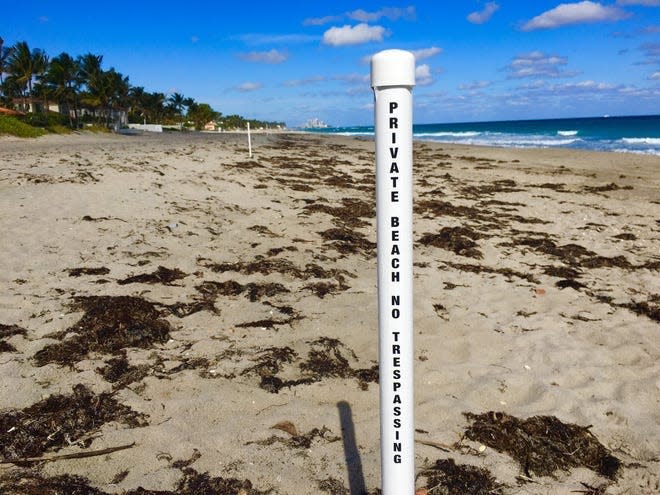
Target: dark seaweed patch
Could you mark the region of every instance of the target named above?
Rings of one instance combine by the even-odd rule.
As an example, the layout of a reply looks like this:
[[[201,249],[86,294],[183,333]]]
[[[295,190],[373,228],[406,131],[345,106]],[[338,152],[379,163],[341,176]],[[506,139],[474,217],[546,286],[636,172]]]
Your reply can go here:
[[[106,267],[82,267],[78,268],[72,268],[66,270],[70,277],[79,277],[83,275],[106,275],[110,273],[110,270]]]
[[[452,459],[439,459],[433,466],[423,469],[419,475],[426,477],[426,486],[428,490],[446,495],[497,495],[501,494],[504,486],[496,481],[490,472],[486,469],[468,465],[458,464]]]
[[[53,395],[25,409],[6,412],[0,415],[0,452],[5,461],[38,456],[51,449],[58,449],[68,445],[79,444],[87,448],[92,442],[87,436],[109,421],[118,421],[131,427],[146,426],[145,417],[120,404],[108,393],[97,395],[81,384],[74,386],[72,395]]]
[[[8,325],[0,324],[0,353],[5,352],[14,352],[16,351],[15,347],[5,340],[3,339],[14,335],[27,335],[27,331],[23,328],[16,325]]]
[[[480,259],[482,258],[482,253],[476,248],[477,244],[473,239],[478,239],[483,236],[467,227],[445,227],[437,234],[425,233],[418,241],[425,246],[432,246],[441,248],[453,252],[458,255]]]
[[[373,241],[368,240],[366,236],[358,232],[348,228],[333,228],[319,233],[326,242],[326,245],[342,254],[351,254],[362,253],[367,256],[373,256],[376,245]]]
[[[585,287],[584,284],[583,284],[572,279],[564,279],[556,282],[554,285],[560,289],[569,288],[571,288],[575,290],[578,290]]]
[[[566,267],[562,266],[546,266],[543,273],[550,276],[555,277],[569,279],[573,279],[578,278],[582,275],[580,272],[573,268]]]
[[[332,431],[325,426],[321,428],[314,428],[307,433],[303,434],[292,435],[288,438],[284,438],[280,436],[274,435],[264,440],[252,442],[247,442],[246,445],[255,444],[265,446],[272,445],[276,443],[281,443],[292,448],[307,449],[311,447],[314,440],[318,438],[330,443],[340,440],[340,437],[328,435]]]
[[[175,281],[185,278],[187,274],[178,269],[171,269],[161,266],[159,266],[153,273],[137,275],[116,281],[120,285],[136,283],[161,284],[170,285]]]
[[[0,488],[4,495],[107,495],[110,493],[91,487],[89,480],[80,476],[62,475],[51,477],[46,477],[35,472],[22,470],[10,472],[0,477]],[[248,495],[268,495],[273,490],[260,491],[254,488],[250,480],[240,480],[233,478],[212,477],[207,473],[199,473],[192,468],[186,467],[183,471],[183,476],[174,491],[164,490],[148,490],[141,488],[122,492],[126,495],[235,495],[241,493]]]
[[[499,274],[504,276],[509,280],[513,277],[525,280],[532,283],[538,284],[539,282],[532,274],[519,272],[508,268],[500,268],[500,269],[488,267],[482,265],[464,264],[448,262],[445,262],[446,265],[459,270],[478,274],[483,273]]]
[[[123,350],[119,356],[106,361],[106,366],[102,368],[98,368],[97,372],[102,375],[104,379],[113,384],[114,390],[123,388],[132,383],[139,381],[149,373],[149,365],[133,366],[129,364],[125,350]]]
[[[34,357],[38,367],[48,363],[73,364],[84,358],[91,351],[114,354],[127,347],[136,347],[147,348],[157,343],[162,343],[168,340],[171,327],[168,321],[161,318],[155,304],[138,297],[124,296],[87,296],[75,298],[71,308],[85,312],[82,318],[70,328],[51,336],[61,339],[70,332],[77,334],[59,343],[50,345],[37,352]]]
[[[204,299],[214,298],[218,295],[229,296],[241,295],[243,292],[249,300],[253,302],[257,301],[264,297],[271,297],[283,293],[287,293],[290,291],[280,283],[250,283],[243,285],[237,282],[232,280],[223,282],[207,281],[195,288],[202,294]]]
[[[588,428],[564,422],[553,416],[536,416],[523,420],[501,412],[490,412],[482,414],[465,413],[466,418],[472,423],[465,431],[466,438],[480,442],[500,452],[506,453],[516,460],[526,475],[551,476],[559,470],[566,471],[578,467],[586,467],[604,476],[615,479],[621,464],[595,437]]]

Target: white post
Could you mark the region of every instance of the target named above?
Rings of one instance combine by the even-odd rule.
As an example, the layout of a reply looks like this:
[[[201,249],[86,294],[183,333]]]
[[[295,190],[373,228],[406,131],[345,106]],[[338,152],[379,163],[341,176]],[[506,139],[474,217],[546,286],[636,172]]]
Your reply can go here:
[[[385,50],[374,55],[371,60],[371,84],[374,90],[375,102],[376,188],[377,217],[379,361],[381,458],[382,495],[414,495],[414,440],[413,353],[412,224],[412,89],[415,83],[415,59],[412,53],[400,50]]]
[[[250,124],[248,120],[247,125],[247,132],[248,142],[249,154],[249,158],[252,158],[252,148],[251,141]]]

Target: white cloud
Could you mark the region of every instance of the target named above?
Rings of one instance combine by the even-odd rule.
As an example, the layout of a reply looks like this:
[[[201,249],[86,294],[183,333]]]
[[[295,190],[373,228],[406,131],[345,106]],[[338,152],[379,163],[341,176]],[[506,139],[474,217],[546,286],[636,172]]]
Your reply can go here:
[[[359,9],[345,14],[351,19],[362,22],[371,22],[376,21],[384,17],[394,21],[402,18],[408,20],[414,20],[416,16],[415,6],[410,6],[406,8],[396,8],[386,7],[374,12],[369,12]]]
[[[327,78],[323,76],[313,76],[308,78],[295,80],[289,80],[284,82],[284,86],[291,87],[295,87],[306,86],[326,81]]]
[[[474,81],[474,82],[466,84],[460,84],[458,87],[459,90],[464,90],[471,91],[485,88],[491,85],[493,83],[490,81]]]
[[[246,61],[259,63],[276,64],[282,63],[288,59],[288,54],[279,51],[275,49],[271,49],[270,51],[255,51],[247,53],[243,53],[238,56],[242,59]]]
[[[430,67],[426,64],[423,64],[416,67],[415,72],[415,79],[416,85],[421,86],[425,86],[429,85],[433,83],[433,79],[431,73]]]
[[[41,23],[48,23],[50,21],[49,17],[43,15],[39,17],[38,20]]]
[[[333,27],[327,30],[323,36],[323,42],[328,45],[337,46],[360,44],[372,41],[383,41],[383,38],[389,34],[387,30],[381,26],[370,26],[365,23],[361,23],[355,26],[345,25],[342,27]]]
[[[252,33],[230,36],[229,39],[241,41],[249,45],[281,44],[304,43],[315,42],[319,40],[318,36],[297,33],[287,34],[274,34]]]
[[[567,65],[567,58],[554,55],[548,55],[539,51],[535,51],[519,55],[504,69],[509,73],[509,77],[514,79],[532,77],[547,77],[551,78],[564,77],[571,77],[577,75],[577,72],[561,70],[560,67]]]
[[[198,42],[200,38],[198,36],[194,35],[192,36],[191,37],[191,41],[192,43],[196,43]]]
[[[552,90],[571,91],[605,91],[615,89],[616,87],[615,85],[607,83],[592,81],[594,80],[586,80],[581,82],[575,83],[569,83],[554,85]]]
[[[425,48],[411,51],[414,55],[416,60],[419,61],[436,55],[442,53],[443,49],[438,47],[432,46],[434,47]]]
[[[341,20],[343,16],[334,16],[327,16],[316,18],[308,18],[303,21],[303,25],[307,26],[322,25],[327,24],[332,22],[336,22]]]
[[[474,12],[468,15],[467,18],[468,21],[475,24],[482,24],[488,22],[491,18],[494,13],[499,9],[499,5],[495,2],[488,2],[485,6],[483,10]]]
[[[616,4],[621,5],[637,5],[653,7],[654,6],[660,6],[660,0],[617,0]]]
[[[263,87],[263,83],[253,82],[248,82],[250,81],[239,84],[235,89],[236,89],[241,92],[249,92],[257,90]]]
[[[599,3],[587,0],[577,3],[570,3],[562,4],[535,17],[522,26],[522,31],[530,31],[538,29],[549,29],[572,24],[602,22],[622,20],[630,15],[624,11],[615,7],[604,6]]]
[[[648,79],[653,80],[659,80],[660,82],[660,71],[657,71],[650,75]]]
[[[386,7],[374,12],[369,12],[362,9],[359,9],[338,15],[331,15],[314,18],[308,18],[303,21],[303,25],[310,26],[315,26],[328,24],[334,22],[338,22],[346,18],[360,22],[366,23],[376,21],[382,18],[386,18],[393,21],[401,19],[408,20],[415,20],[416,16],[416,11],[414,5],[404,8]]]

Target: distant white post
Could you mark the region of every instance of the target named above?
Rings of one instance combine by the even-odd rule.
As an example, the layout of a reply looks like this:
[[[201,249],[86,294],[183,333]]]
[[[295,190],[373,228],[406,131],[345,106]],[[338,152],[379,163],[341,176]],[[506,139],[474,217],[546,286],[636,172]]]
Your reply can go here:
[[[249,154],[249,158],[252,158],[252,148],[251,141],[250,124],[248,120],[247,125],[247,132],[248,142]]]
[[[415,83],[415,59],[412,53],[400,50],[385,50],[374,55],[371,60],[371,82],[375,97],[376,195],[377,210],[378,296],[381,469],[382,495],[414,495],[414,436],[413,353],[412,224],[412,89]]]

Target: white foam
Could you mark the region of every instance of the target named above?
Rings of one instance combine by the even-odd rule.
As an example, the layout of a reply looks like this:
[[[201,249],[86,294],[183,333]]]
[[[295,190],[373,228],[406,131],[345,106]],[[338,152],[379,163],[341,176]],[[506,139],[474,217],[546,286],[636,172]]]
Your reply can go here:
[[[578,134],[578,131],[576,130],[561,130],[557,131],[557,134],[561,136],[574,136]]]
[[[622,141],[627,144],[631,144],[635,145],[639,144],[656,146],[660,146],[660,138],[642,137],[644,138],[622,138]]]
[[[459,137],[457,138],[464,137],[472,137],[477,136],[482,133],[474,131],[454,132],[445,132],[439,131],[441,132],[427,133],[415,133],[414,136],[417,137]]]

